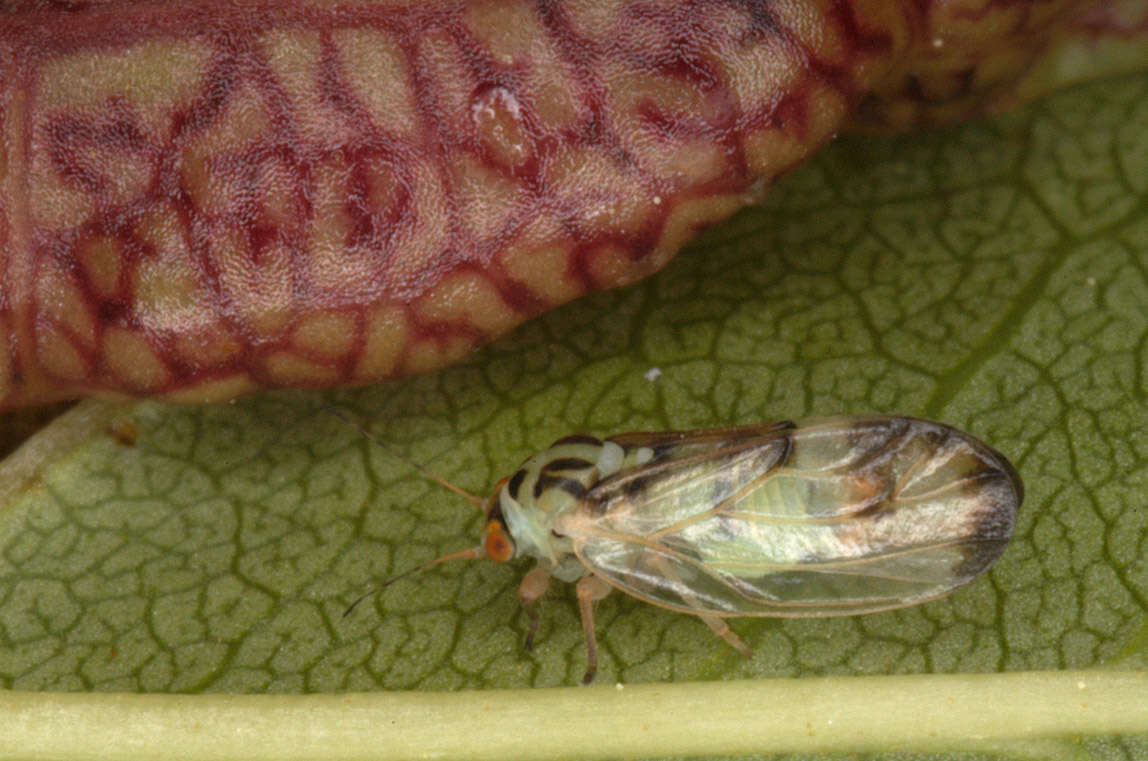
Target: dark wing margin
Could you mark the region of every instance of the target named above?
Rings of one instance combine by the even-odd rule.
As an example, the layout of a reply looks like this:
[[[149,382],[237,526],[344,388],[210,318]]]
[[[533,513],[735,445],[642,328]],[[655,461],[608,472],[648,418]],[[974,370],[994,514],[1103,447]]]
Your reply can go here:
[[[737,443],[755,439],[768,439],[792,430],[797,426],[790,419],[762,424],[676,431],[629,432],[610,436],[607,440],[612,441],[627,449],[641,447],[647,447],[663,454],[671,454],[675,450],[681,450],[686,453],[692,453],[700,448],[711,448],[724,442]]]

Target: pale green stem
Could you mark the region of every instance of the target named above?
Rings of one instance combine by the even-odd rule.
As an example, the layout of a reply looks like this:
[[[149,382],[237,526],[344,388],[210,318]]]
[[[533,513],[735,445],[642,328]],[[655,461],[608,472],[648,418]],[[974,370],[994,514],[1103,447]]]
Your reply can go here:
[[[468,692],[281,696],[0,693],[0,759],[252,759],[399,759],[430,758],[512,760],[592,759],[791,752],[944,751],[1016,744],[1046,744],[1051,739],[1148,732],[1148,672],[1089,671],[833,678]]]

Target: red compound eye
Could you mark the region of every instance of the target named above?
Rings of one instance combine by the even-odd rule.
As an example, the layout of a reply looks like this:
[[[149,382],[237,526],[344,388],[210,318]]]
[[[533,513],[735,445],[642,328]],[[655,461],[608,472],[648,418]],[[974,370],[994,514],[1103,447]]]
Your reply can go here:
[[[486,555],[493,560],[500,563],[506,562],[514,556],[514,544],[506,534],[501,523],[497,521],[492,521],[487,524],[484,534],[484,550]]]

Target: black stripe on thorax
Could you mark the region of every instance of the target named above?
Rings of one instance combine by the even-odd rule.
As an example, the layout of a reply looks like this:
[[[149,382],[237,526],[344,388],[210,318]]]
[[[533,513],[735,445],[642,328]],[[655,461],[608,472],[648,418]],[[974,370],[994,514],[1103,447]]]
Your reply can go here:
[[[516,501],[519,501],[519,491],[527,474],[526,469],[519,469],[511,478],[508,482],[507,487],[510,497]]]
[[[548,489],[557,488],[580,500],[586,494],[586,487],[579,481],[542,472],[534,484],[533,495],[535,499],[540,498],[543,492]]]
[[[553,473],[563,471],[588,469],[594,466],[592,462],[582,458],[572,457],[567,458],[558,458],[550,461],[544,464],[541,469],[541,473]]]

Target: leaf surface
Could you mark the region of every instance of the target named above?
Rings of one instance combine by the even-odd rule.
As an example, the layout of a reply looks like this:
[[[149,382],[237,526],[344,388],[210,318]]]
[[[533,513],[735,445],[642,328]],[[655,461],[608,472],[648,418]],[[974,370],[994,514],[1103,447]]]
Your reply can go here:
[[[449,563],[396,583],[343,619],[345,606],[377,579],[475,543],[482,520],[473,508],[425,479],[319,407],[323,400],[358,418],[375,436],[467,489],[484,495],[524,458],[568,433],[700,427],[839,413],[884,412],[932,417],[969,430],[1012,458],[1027,484],[1016,539],[991,574],[950,598],[910,609],[848,619],[736,621],[733,627],[757,652],[745,661],[695,620],[615,595],[597,604],[602,683],[825,676],[1041,671],[1143,667],[1148,640],[1148,202],[1148,78],[1139,75],[1076,88],[1004,117],[920,136],[843,138],[773,190],[764,204],[707,233],[661,274],[630,289],[598,295],[538,319],[448,371],[399,383],[329,394],[279,393],[210,408],[88,402],[55,423],[5,462],[0,527],[0,685],[13,690],[268,693],[560,686],[575,683],[586,665],[573,591],[558,586],[541,605],[542,622],[534,653],[520,649],[527,628],[514,591],[528,564]],[[1141,737],[1094,738],[1079,743],[1042,740],[993,748],[952,746],[1004,757],[1135,757],[1146,750]]]

